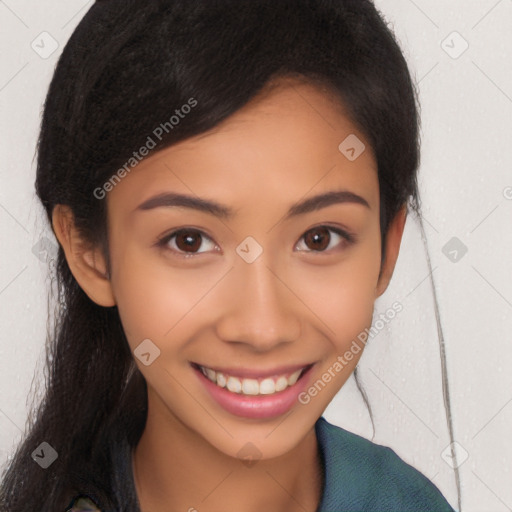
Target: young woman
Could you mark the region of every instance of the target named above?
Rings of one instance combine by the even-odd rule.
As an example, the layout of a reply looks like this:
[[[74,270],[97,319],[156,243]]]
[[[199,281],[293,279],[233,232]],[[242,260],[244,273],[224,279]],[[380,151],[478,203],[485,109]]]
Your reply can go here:
[[[434,484],[390,450],[328,423],[321,414],[355,368],[364,348],[357,340],[371,324],[374,301],[387,290],[397,258],[408,207],[417,208],[418,122],[416,99],[406,63],[393,36],[369,0],[138,1],[106,0],[95,3],[76,29],[61,55],[46,101],[39,142],[36,189],[58,241],[58,319],[50,347],[48,388],[31,430],[17,452],[4,479],[0,495],[2,510],[17,511],[305,511],[453,511]]]

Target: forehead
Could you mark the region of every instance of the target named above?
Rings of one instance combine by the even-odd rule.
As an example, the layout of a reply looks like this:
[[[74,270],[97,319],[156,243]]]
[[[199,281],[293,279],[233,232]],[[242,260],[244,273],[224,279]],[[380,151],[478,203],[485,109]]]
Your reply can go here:
[[[259,205],[277,199],[289,205],[301,197],[328,190],[346,188],[365,197],[373,209],[378,203],[378,187],[377,166],[372,150],[364,136],[345,114],[342,104],[334,101],[328,91],[306,83],[293,80],[280,80],[273,88],[265,90],[242,108],[211,130],[149,155],[130,172],[107,196],[110,209],[130,211],[143,201],[158,193],[173,191],[210,198],[240,207],[250,204],[256,194],[259,198]],[[353,161],[339,148],[346,149],[345,140],[360,145],[355,148],[359,152],[364,145],[364,151]]]

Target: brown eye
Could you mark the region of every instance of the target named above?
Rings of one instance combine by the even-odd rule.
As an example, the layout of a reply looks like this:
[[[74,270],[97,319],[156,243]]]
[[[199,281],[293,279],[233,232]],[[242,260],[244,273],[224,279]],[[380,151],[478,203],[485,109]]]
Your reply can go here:
[[[183,231],[176,235],[176,245],[178,249],[187,252],[196,252],[201,245],[202,240],[200,234],[196,232],[187,231]]]
[[[306,249],[299,248],[300,251],[311,252],[324,252],[328,249],[336,248],[338,246],[349,245],[355,241],[354,237],[345,231],[338,228],[326,226],[318,226],[306,232],[297,246],[305,245]]]
[[[176,231],[165,237],[157,244],[164,247],[172,251],[185,256],[191,256],[205,252],[216,247],[215,243],[206,235],[198,230],[190,229],[182,229]],[[206,250],[198,250],[206,244]]]
[[[303,237],[308,248],[317,251],[321,251],[325,250],[328,246],[330,241],[330,234],[328,229],[324,227],[320,227],[310,231]]]

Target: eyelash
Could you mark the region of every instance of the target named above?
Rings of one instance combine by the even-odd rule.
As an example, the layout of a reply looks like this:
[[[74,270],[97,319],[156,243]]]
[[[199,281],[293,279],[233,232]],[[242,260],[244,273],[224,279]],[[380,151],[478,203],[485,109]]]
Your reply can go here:
[[[208,251],[198,252],[191,252],[189,253],[168,247],[169,242],[175,237],[181,233],[191,232],[207,238],[208,240],[213,241],[210,237],[200,230],[195,228],[180,228],[159,239],[155,245],[162,248],[178,254],[178,257],[190,258]],[[357,238],[354,234],[335,226],[325,225],[319,225],[310,229],[303,234],[295,246],[304,239],[307,234],[318,229],[325,228],[329,231],[338,235],[344,239],[344,245],[349,246],[357,242]],[[331,249],[319,251],[309,250],[300,250],[300,252],[313,253],[330,253],[333,249]]]

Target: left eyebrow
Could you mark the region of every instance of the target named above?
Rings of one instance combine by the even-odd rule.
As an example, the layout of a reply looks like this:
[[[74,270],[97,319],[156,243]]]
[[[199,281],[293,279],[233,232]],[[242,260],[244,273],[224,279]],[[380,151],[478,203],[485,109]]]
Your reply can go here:
[[[317,195],[295,204],[291,206],[285,218],[287,219],[291,217],[322,209],[335,204],[346,203],[360,204],[371,210],[368,200],[350,191],[344,190],[339,191],[333,191]]]
[[[227,219],[234,216],[234,210],[226,206],[214,201],[188,195],[175,193],[163,193],[148,199],[139,205],[135,210],[145,211],[161,207],[185,207],[212,214],[217,217]],[[335,204],[346,203],[360,204],[370,209],[370,206],[366,199],[350,191],[344,190],[339,190],[320,194],[292,205],[285,216],[286,219],[303,214],[322,209]]]

